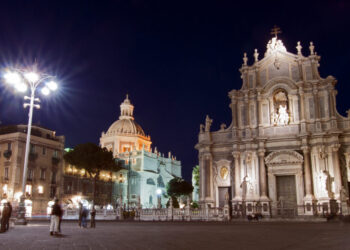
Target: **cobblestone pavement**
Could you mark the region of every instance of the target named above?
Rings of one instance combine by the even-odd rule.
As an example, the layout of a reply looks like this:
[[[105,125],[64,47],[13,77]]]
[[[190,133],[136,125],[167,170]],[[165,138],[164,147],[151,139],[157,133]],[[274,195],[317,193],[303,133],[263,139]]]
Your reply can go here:
[[[13,249],[17,250],[26,249],[102,249],[213,249],[332,249],[350,249],[350,224],[338,223],[288,223],[284,222],[264,223],[238,223],[172,222],[97,222],[97,229],[87,229],[79,228],[76,222],[62,222],[63,237],[54,237],[49,235],[49,222],[31,222],[26,226],[20,226],[12,227],[8,232],[0,234],[0,250]]]

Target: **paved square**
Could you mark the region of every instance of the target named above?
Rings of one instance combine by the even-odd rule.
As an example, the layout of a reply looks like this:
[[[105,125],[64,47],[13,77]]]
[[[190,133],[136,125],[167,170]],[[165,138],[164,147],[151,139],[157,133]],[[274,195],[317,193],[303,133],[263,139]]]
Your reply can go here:
[[[270,222],[237,223],[172,222],[97,222],[97,229],[85,229],[77,227],[77,222],[62,222],[63,237],[53,237],[49,235],[49,222],[30,222],[29,226],[19,226],[13,227],[7,232],[0,235],[0,250],[13,249],[17,250],[24,249],[111,249],[228,249],[350,249],[350,224],[338,223],[302,223]]]

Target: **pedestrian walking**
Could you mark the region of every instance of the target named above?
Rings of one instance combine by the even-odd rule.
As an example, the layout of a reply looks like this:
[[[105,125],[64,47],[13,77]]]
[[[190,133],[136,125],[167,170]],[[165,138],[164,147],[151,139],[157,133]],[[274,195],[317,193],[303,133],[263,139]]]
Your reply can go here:
[[[88,212],[86,208],[84,207],[82,208],[81,221],[81,225],[85,228],[87,228],[87,220]]]
[[[60,201],[57,199],[55,199],[55,201],[52,207],[51,216],[50,231],[50,235],[58,234],[59,232],[59,219],[62,213],[61,208],[58,202]]]
[[[9,230],[10,224],[10,220],[12,213],[12,206],[10,202],[7,202],[8,209],[8,213],[6,219],[6,227],[5,229],[6,231]]]
[[[2,233],[6,231],[6,226],[7,218],[9,214],[9,208],[7,204],[7,202],[2,206],[4,206],[2,212],[1,223],[1,227],[0,232]]]
[[[96,211],[94,207],[90,213],[91,215],[91,228],[95,228],[96,227],[95,220]]]
[[[79,215],[78,224],[80,228],[82,225],[81,226],[82,222],[82,208],[83,210],[82,204],[83,203],[79,202],[79,209],[78,213],[79,211]]]

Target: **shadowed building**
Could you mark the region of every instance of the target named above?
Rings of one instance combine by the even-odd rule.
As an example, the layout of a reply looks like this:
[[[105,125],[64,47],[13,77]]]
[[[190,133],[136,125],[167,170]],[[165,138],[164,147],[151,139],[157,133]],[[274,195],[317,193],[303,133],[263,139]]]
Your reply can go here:
[[[301,45],[298,41],[296,54],[288,52],[282,42],[275,36],[269,41],[263,58],[259,60],[259,54],[255,49],[253,63],[248,66],[248,59],[245,52],[240,70],[243,81],[241,90],[233,90],[228,93],[232,115],[232,122],[227,129],[224,123],[218,131],[211,131],[212,120],[207,115],[205,125],[200,126],[199,140],[196,148],[199,152],[200,178],[200,200],[202,204],[218,207],[223,207],[227,193],[233,209],[233,214],[262,212],[267,215],[288,212],[293,215],[310,215],[328,213],[347,213],[348,185],[350,181],[349,161],[350,151],[350,119],[339,114],[336,109],[336,80],[332,75],[322,79],[318,70],[320,58],[315,51],[314,44],[310,43],[308,56],[303,56]]]
[[[32,213],[45,215],[48,202],[54,198],[60,196],[60,191],[61,172],[63,164],[62,156],[64,145],[64,136],[56,136],[54,131],[37,126],[33,126],[31,132],[31,140],[27,178],[25,187],[27,200],[32,202]],[[3,199],[7,199],[16,206],[22,193],[23,172],[27,127],[26,125],[13,125],[11,126],[1,126],[0,129],[0,191]]]

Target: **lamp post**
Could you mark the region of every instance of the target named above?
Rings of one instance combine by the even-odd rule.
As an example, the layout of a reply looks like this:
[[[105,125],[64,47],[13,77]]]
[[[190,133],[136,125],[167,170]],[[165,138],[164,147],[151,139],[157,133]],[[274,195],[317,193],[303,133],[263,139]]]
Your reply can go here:
[[[57,84],[53,80],[46,82],[46,81],[53,78],[52,76],[45,74],[40,74],[33,71],[28,71],[17,69],[12,69],[11,71],[7,71],[4,76],[6,82],[14,87],[17,91],[22,92],[26,92],[29,86],[31,92],[30,97],[26,96],[25,95],[24,100],[29,100],[29,103],[24,103],[24,108],[29,107],[28,123],[27,130],[26,142],[24,163],[22,185],[22,194],[20,200],[17,219],[15,224],[20,225],[26,225],[27,223],[25,216],[26,211],[25,204],[25,191],[27,174],[29,153],[30,149],[30,141],[33,111],[34,107],[38,109],[40,108],[40,105],[34,102],[40,102],[39,98],[35,98],[35,92],[38,86],[45,82],[45,86],[41,90],[42,94],[49,95],[51,91],[55,91],[57,88]]]

